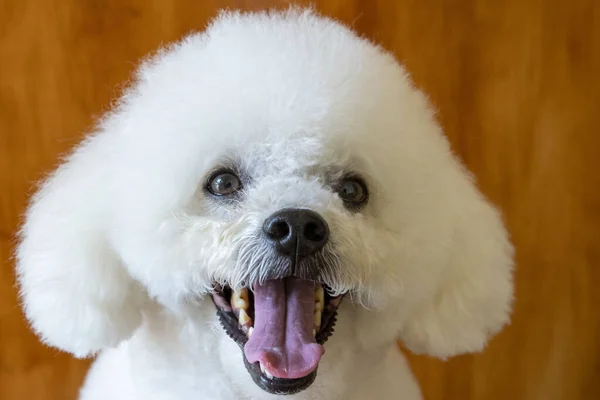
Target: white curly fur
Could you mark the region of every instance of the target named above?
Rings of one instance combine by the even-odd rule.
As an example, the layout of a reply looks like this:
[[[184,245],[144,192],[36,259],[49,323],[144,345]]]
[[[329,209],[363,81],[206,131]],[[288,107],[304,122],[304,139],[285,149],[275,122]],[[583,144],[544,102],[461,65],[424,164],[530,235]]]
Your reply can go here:
[[[393,344],[398,337],[412,350],[442,358],[483,349],[488,339],[509,321],[512,298],[512,247],[498,212],[479,192],[471,176],[453,154],[424,95],[412,85],[406,72],[391,55],[341,25],[310,10],[292,9],[279,13],[223,13],[202,33],[193,34],[144,62],[133,85],[88,138],[46,179],[29,206],[17,251],[18,281],[27,318],[45,343],[81,357],[99,354],[82,391],[82,399],[273,399],[253,384],[243,365],[240,351],[215,323],[214,307],[205,294],[215,281],[239,285],[248,265],[235,258],[270,213],[285,207],[308,207],[321,213],[329,224],[338,262],[345,268],[330,283],[335,290],[352,293],[342,304],[336,333],[328,343],[314,386],[290,399],[339,399],[394,398],[419,399],[419,390],[406,363]],[[202,189],[211,170],[230,160],[236,161],[253,181],[236,204],[223,204],[210,199]],[[370,188],[370,200],[363,212],[351,213],[327,183],[326,171],[362,173]]]

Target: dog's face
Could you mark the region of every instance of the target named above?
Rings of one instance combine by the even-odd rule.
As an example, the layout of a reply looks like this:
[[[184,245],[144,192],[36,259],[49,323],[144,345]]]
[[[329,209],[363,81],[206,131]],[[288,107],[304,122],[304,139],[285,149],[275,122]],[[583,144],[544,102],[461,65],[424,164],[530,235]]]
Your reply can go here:
[[[192,36],[143,65],[135,86],[127,93],[118,108],[45,184],[30,207],[19,251],[19,271],[28,317],[47,342],[78,354],[87,354],[127,338],[139,323],[145,302],[151,297],[172,311],[181,313],[202,296],[211,296],[226,331],[243,348],[244,360],[256,383],[269,392],[290,393],[306,388],[314,378],[325,340],[329,337],[340,300],[367,306],[356,331],[365,343],[403,338],[411,348],[441,357],[478,349],[507,321],[511,297],[512,248],[496,211],[484,200],[452,153],[423,95],[416,90],[393,57],[334,22],[306,13],[293,11],[273,15],[224,15],[203,34]],[[43,312],[49,307],[62,310],[60,326]],[[68,292],[82,300],[68,305]],[[377,321],[378,335],[374,335],[372,321]]]

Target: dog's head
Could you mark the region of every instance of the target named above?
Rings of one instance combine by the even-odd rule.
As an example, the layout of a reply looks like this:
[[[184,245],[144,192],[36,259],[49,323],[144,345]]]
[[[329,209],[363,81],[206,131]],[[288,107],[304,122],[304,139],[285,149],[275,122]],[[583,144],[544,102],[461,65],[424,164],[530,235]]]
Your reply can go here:
[[[512,248],[498,213],[482,196],[468,173],[452,153],[423,94],[414,88],[404,70],[389,54],[335,22],[305,10],[268,14],[222,14],[204,33],[192,35],[144,63],[134,84],[116,108],[41,186],[28,210],[18,249],[18,274],[26,315],[45,342],[83,357],[128,338],[141,322],[143,308],[152,300],[180,314],[199,298],[211,296],[226,331],[243,347],[244,359],[255,381],[267,391],[289,393],[307,387],[312,381],[341,300],[364,307],[355,328],[364,345],[400,337],[411,349],[441,357],[482,349],[488,338],[507,322],[512,298]]]

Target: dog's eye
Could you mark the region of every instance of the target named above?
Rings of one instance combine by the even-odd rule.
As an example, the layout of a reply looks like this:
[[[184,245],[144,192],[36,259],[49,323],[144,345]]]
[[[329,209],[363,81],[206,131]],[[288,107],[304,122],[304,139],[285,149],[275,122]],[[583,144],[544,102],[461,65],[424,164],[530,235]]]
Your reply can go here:
[[[360,206],[366,202],[368,196],[368,192],[365,183],[361,179],[357,178],[349,178],[342,181],[338,191],[339,195],[345,202],[351,206],[355,207]]]
[[[221,172],[214,175],[210,180],[208,184],[208,188],[210,192],[214,195],[219,196],[225,196],[230,195],[240,190],[242,186],[240,179],[232,172]]]

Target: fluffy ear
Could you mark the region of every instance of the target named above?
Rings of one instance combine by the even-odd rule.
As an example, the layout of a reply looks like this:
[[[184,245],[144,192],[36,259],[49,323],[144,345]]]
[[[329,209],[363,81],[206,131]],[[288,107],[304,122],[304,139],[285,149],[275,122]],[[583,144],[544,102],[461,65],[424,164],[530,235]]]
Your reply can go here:
[[[455,214],[452,223],[452,235],[448,240],[449,255],[441,277],[441,283],[435,294],[415,309],[405,322],[401,334],[401,338],[409,349],[417,353],[424,353],[440,358],[444,358],[467,352],[474,352],[482,350],[491,336],[498,332],[509,321],[513,297],[513,249],[499,212],[484,198],[473,183],[465,177],[466,173],[462,170],[457,172],[461,177],[455,181],[461,183],[454,190]]]
[[[110,153],[103,137],[99,135],[86,141],[44,182],[34,197],[26,213],[16,254],[18,283],[25,313],[33,328],[46,344],[65,350],[79,357],[91,355],[101,349],[112,346],[129,337],[141,322],[141,306],[148,299],[145,293],[130,277],[111,248],[107,235],[113,197],[111,182]]]

